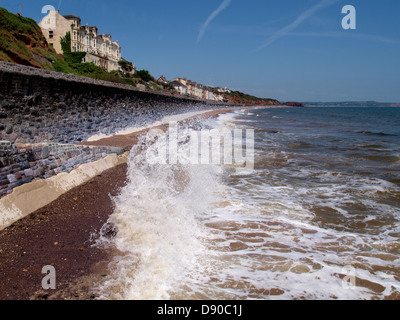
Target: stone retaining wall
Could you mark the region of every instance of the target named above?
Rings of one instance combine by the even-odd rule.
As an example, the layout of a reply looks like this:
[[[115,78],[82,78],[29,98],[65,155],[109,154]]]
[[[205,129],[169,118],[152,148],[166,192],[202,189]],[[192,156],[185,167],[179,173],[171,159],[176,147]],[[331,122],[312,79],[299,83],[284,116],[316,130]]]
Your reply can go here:
[[[6,140],[18,143],[37,143],[45,141],[53,141],[59,143],[75,143],[87,140],[91,136],[98,133],[113,134],[119,130],[134,126],[142,126],[161,119],[165,116],[189,111],[210,108],[210,106],[200,101],[141,91],[131,86],[106,82],[92,79],[0,62],[0,140]]]
[[[19,149],[13,144],[7,141],[0,141],[0,198],[11,193],[13,189],[26,183],[31,182],[36,179],[46,179],[63,172],[69,173],[70,172],[83,164],[101,159],[109,154],[115,153],[119,155],[125,151],[121,148],[105,147],[87,147],[68,144],[47,143],[28,147],[25,149]]]

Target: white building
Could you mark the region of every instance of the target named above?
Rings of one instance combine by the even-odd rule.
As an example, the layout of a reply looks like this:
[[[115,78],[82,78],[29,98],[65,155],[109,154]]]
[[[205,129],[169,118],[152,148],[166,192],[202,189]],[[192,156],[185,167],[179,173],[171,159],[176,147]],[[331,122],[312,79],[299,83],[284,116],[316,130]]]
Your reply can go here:
[[[224,88],[220,87],[217,87],[216,90],[221,93],[230,93],[232,92],[229,88],[225,87]]]
[[[88,52],[82,62],[91,62],[98,66],[103,68],[109,72],[115,70],[122,70],[118,64],[121,59],[121,47],[117,41],[112,41],[111,34],[99,34],[96,26],[82,26],[80,18],[73,15],[61,15],[58,10],[50,11],[42,20],[39,24],[46,39],[53,47],[57,53],[62,54],[63,52],[60,41],[70,31],[71,39],[71,52]]]

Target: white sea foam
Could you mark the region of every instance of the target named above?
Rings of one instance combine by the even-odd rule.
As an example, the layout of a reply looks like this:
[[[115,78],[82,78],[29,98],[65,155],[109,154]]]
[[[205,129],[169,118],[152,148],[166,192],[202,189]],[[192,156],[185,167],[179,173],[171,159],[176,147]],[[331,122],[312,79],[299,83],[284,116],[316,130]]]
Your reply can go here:
[[[115,211],[108,222],[118,227],[118,233],[112,242],[123,256],[117,257],[111,265],[111,277],[101,286],[102,298],[145,299],[168,299],[172,291],[184,284],[186,276],[197,268],[199,258],[203,255],[204,247],[203,240],[206,233],[200,221],[212,202],[214,193],[218,187],[218,172],[219,168],[211,165],[161,165],[147,159],[153,154],[144,152],[137,146],[132,149],[129,161],[129,183],[115,199]],[[159,139],[152,148],[165,148],[166,141]],[[107,243],[111,240],[104,238],[102,243]]]

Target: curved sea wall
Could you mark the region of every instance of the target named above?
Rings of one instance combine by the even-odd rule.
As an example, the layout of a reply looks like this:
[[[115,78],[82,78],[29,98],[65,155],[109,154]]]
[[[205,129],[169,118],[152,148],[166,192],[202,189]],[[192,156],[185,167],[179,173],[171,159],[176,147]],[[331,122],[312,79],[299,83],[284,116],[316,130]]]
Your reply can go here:
[[[120,148],[79,146],[75,144],[97,134],[112,135],[121,130],[135,126],[142,127],[161,120],[164,116],[219,107],[215,105],[211,106],[203,101],[189,99],[184,97],[142,91],[128,85],[114,83],[23,66],[0,61],[0,198],[11,194],[13,189],[30,182],[55,176],[61,173],[69,173],[83,164],[99,160],[111,154],[121,155],[126,151]]]
[[[101,132],[107,134],[112,134],[133,125],[139,125],[148,124],[158,120],[167,115],[184,112],[188,110],[210,108],[207,104],[202,101],[164,94],[138,90],[133,86],[109,82],[22,66],[4,62],[0,62],[0,139],[20,143],[36,143],[47,141],[62,143],[75,143],[84,141],[92,135]]]

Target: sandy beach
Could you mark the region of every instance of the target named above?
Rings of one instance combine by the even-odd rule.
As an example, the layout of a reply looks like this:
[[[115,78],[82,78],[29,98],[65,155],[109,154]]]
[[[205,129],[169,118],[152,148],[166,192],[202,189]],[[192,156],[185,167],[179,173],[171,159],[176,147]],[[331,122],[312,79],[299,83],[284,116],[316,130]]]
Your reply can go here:
[[[101,228],[113,212],[113,202],[110,196],[115,196],[126,183],[127,163],[112,168],[95,177],[85,184],[76,187],[62,195],[54,201],[22,219],[0,232],[0,300],[61,299],[77,299],[84,300],[97,298],[95,293],[91,291],[93,284],[100,280],[107,272],[107,263],[110,259],[111,253],[93,246]],[[129,151],[137,142],[139,136],[147,132],[150,128],[124,135],[119,135],[95,141],[80,143],[86,145],[121,147]],[[56,290],[42,290],[42,280],[46,274],[42,274],[42,268],[47,265],[54,266],[56,271]],[[232,111],[232,108],[226,109],[213,110],[186,118],[178,123],[191,123]],[[168,124],[160,124],[156,128],[166,129]]]

